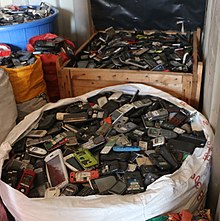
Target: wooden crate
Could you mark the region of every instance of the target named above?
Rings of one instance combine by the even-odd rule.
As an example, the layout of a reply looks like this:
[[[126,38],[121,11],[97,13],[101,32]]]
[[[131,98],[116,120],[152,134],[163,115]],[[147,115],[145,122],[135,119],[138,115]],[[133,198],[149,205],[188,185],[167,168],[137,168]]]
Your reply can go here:
[[[58,74],[58,78],[61,98],[72,97],[81,95],[87,92],[109,86],[117,85],[127,83],[141,83],[155,87],[171,94],[172,95],[185,101],[196,108],[198,108],[200,96],[203,63],[198,61],[198,47],[200,39],[200,31],[198,30],[193,33],[193,73],[167,72],[136,70],[105,69],[75,68],[71,67],[71,68],[63,66],[60,70]],[[96,34],[95,34],[79,48],[76,53],[77,54],[93,39]]]

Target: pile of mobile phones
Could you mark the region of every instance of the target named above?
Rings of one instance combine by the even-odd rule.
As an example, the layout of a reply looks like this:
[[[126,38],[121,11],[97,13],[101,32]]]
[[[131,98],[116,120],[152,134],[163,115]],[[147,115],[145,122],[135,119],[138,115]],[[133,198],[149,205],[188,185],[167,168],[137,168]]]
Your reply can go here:
[[[35,55],[31,52],[23,51],[19,50],[21,51],[17,51],[10,54],[10,56],[4,57],[0,59],[0,66],[6,66],[8,68],[19,68],[30,65],[35,63],[36,59]]]
[[[166,100],[150,95],[139,95],[139,91],[133,94],[126,94],[120,91],[107,91],[88,98],[86,102],[79,101],[44,112],[36,129],[32,130],[14,144],[9,159],[4,162],[2,179],[11,186],[29,197],[87,196],[94,194],[134,194],[143,192],[151,184],[164,175],[172,173],[180,167],[188,155],[193,154],[195,149],[204,147],[206,140],[203,131],[194,131],[192,126],[194,115],[185,109],[180,108]]]

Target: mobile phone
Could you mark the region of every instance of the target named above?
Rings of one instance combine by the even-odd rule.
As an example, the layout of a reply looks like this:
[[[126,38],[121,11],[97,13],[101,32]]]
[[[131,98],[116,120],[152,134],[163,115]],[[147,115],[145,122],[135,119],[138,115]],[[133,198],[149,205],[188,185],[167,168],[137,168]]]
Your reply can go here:
[[[143,114],[141,118],[144,126],[146,129],[147,129],[151,127],[154,127],[155,125],[154,121],[147,120],[149,119],[145,116]]]
[[[100,108],[102,108],[108,101],[108,99],[104,96],[99,98],[98,97],[97,101]]]
[[[189,117],[184,114],[185,113],[180,112],[178,112],[169,120],[169,124],[170,123],[176,126],[180,126],[184,124],[184,122],[185,124],[188,118]]]
[[[174,132],[178,134],[182,134],[186,132],[184,129],[177,127],[176,126],[173,130]]]
[[[44,137],[47,133],[47,131],[45,130],[33,130],[29,132],[26,136],[28,137],[35,138],[39,138]]]
[[[95,183],[98,189],[99,193],[106,193],[106,191],[107,191],[113,187],[117,182],[116,178],[113,176],[105,176],[107,177],[102,177],[94,180]]]
[[[82,144],[81,147],[85,149],[92,149],[101,145],[105,143],[105,138],[101,135],[95,138],[91,139],[90,138],[88,142]]]
[[[24,153],[26,149],[26,142],[27,138],[25,137],[23,137],[23,138],[17,141],[13,146],[13,152],[16,153]]]
[[[48,198],[56,197],[60,196],[60,188],[56,187],[51,187],[47,188],[45,192],[45,196],[43,197]]]
[[[98,108],[92,108],[88,109],[87,113],[90,118],[95,119],[102,119],[104,116],[104,111],[102,109]]]
[[[78,191],[78,186],[70,183],[66,186],[65,186],[60,195],[63,196],[72,196],[76,195],[76,194]]]
[[[112,138],[114,139],[111,139],[109,140],[101,151],[100,154],[108,154],[111,150],[114,145],[115,145],[116,141],[116,139]]]
[[[73,114],[74,113],[84,112],[88,110],[87,109],[91,108],[90,107],[89,103],[84,103],[80,101],[76,102],[72,104],[66,108],[66,112],[69,113]]]
[[[144,185],[142,180],[141,175],[139,171],[136,171],[132,172],[126,172],[124,176],[127,187],[127,192],[128,194],[139,193],[144,191]]]
[[[51,128],[51,126],[52,128],[55,122],[56,121],[55,116],[54,114],[50,114],[45,116],[40,120],[38,127],[38,129],[42,130],[46,130]]]
[[[120,134],[116,140],[116,145],[119,146],[127,146],[125,145],[129,146],[130,145],[130,141],[128,140],[127,136],[123,135],[125,134]]]
[[[25,169],[24,168],[23,173],[19,181],[16,189],[23,193],[23,194],[28,195],[30,188],[31,188],[36,174],[35,173],[33,170]]]
[[[115,92],[107,99],[110,100],[118,100],[123,94],[123,92],[119,91]]]
[[[129,152],[114,152],[112,151],[108,154],[101,154],[100,157],[100,161],[112,161],[116,160],[121,161],[128,161],[130,159],[131,153]]]
[[[130,131],[135,129],[136,127],[137,129],[137,125],[131,122],[127,122],[129,123],[123,124],[116,123],[113,128],[119,133],[126,133],[130,132]]]
[[[113,112],[110,114],[111,119],[112,117],[113,123],[114,125],[121,117],[134,108],[135,107],[131,104],[124,104],[124,105],[117,109]]]
[[[180,108],[174,104],[173,104],[170,102],[163,99],[163,101],[161,98],[160,102],[163,107],[169,111],[167,112],[171,112],[169,113],[174,112],[179,112],[180,110]]]
[[[98,162],[94,156],[93,156],[89,150],[81,148],[79,148],[74,154],[74,155],[76,159],[79,163],[84,169],[88,169],[89,168],[97,165],[98,163]]]
[[[80,113],[76,113],[65,115],[64,114],[63,122],[66,123],[82,122],[87,121],[88,119],[88,114],[85,112],[78,112]]]
[[[78,145],[78,142],[77,137],[76,137],[74,132],[70,131],[66,131],[67,137],[66,147],[67,146],[74,146]]]
[[[63,120],[65,115],[71,115],[69,113],[65,113],[59,112],[57,113],[56,114],[56,120],[62,121]]]
[[[70,137],[68,137],[67,140],[68,140],[66,144],[66,146],[74,146],[78,145],[78,142],[76,137],[74,136]]]
[[[153,147],[160,146],[164,144],[165,142],[165,138],[162,136],[158,136],[160,137],[157,137],[151,140],[151,141],[153,145]]]
[[[160,120],[165,119],[167,118],[169,113],[168,112],[166,109],[162,108],[157,110],[147,112],[147,114],[145,115],[147,119],[152,121],[156,120]]]
[[[47,131],[48,135],[52,135],[60,133],[62,129],[63,123],[61,122],[56,122],[53,127],[48,130]]]
[[[49,135],[41,138],[36,139],[28,138],[27,137],[26,144],[27,147],[32,146],[43,143],[48,142],[53,138],[51,137],[53,136]]]
[[[104,122],[101,126],[96,132],[97,135],[101,135],[105,136],[111,129],[112,128],[112,124],[108,123],[109,122]]]
[[[56,187],[61,188],[68,184],[68,176],[66,168],[64,162],[62,153],[60,149],[58,149],[54,151],[46,156],[44,160],[46,164],[46,171],[48,180],[51,186],[52,187]]]
[[[74,154],[72,153],[68,155],[63,158],[64,160],[65,165],[71,170],[74,171],[79,171],[84,169],[82,167],[75,158]]]
[[[131,104],[125,104],[119,108],[118,111],[124,114],[125,114],[134,108],[135,107]]]
[[[193,154],[194,151],[196,146],[195,145],[195,144],[185,141],[176,139],[170,139],[169,141],[168,139],[167,146],[169,150],[170,148],[170,150],[175,152],[176,151],[183,153],[186,153]]]
[[[145,150],[144,151],[148,149],[148,142],[147,141],[139,140],[138,145],[141,149],[141,150]]]
[[[38,147],[36,147],[32,146],[28,148],[27,151],[29,155],[37,158],[43,158],[47,155],[47,151],[45,149]]]
[[[120,180],[118,180],[108,191],[109,193],[118,194],[122,195],[127,189],[127,187],[125,183]]]
[[[174,132],[169,130],[158,128],[156,128],[150,127],[147,132],[148,136],[151,137],[155,137],[162,136],[166,138],[167,139],[172,139],[177,137],[178,135]]]
[[[89,171],[83,171],[71,172],[70,175],[70,182],[73,183],[82,183],[89,182],[91,180],[99,178],[99,174],[98,170],[93,170]]]
[[[153,165],[157,166],[160,170],[165,171],[169,171],[171,169],[171,165],[159,154],[157,153],[153,150],[147,150],[149,151],[145,151],[145,152],[149,157],[153,164]]]
[[[75,127],[75,126],[68,124],[64,124],[62,127],[63,129],[67,131],[71,131],[75,133],[78,133],[78,128]]]
[[[172,154],[165,145],[161,146],[160,145],[159,151],[162,156],[172,167],[173,168],[176,170],[179,166],[178,162],[177,161]]]
[[[64,133],[61,133],[52,138],[52,139],[44,144],[45,148],[49,151],[51,149],[57,144],[63,140],[67,137],[67,133],[66,132],[62,132]]]
[[[196,147],[204,147],[206,143],[206,141],[207,141],[203,131],[197,131],[197,132],[196,134],[194,130],[194,133],[187,134],[183,134],[179,135],[178,139],[182,141],[193,143]]]
[[[113,160],[111,161],[106,161],[102,162],[102,164],[100,168],[100,174],[103,175],[107,175],[112,174],[118,171],[119,169],[119,161],[117,160]]]
[[[153,164],[149,158],[150,157],[142,156],[137,156],[136,161],[139,167],[143,165],[153,165]]]
[[[132,103],[133,105],[136,109],[144,107],[149,106],[153,103],[152,102],[149,98],[144,98],[146,99],[139,100]]]

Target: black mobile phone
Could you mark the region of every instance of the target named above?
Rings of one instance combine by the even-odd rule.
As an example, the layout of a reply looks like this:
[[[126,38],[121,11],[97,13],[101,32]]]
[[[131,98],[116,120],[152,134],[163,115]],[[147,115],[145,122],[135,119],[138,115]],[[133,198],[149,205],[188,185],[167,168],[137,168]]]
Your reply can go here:
[[[118,194],[122,195],[127,189],[127,187],[125,183],[119,180],[108,190],[109,193]]]
[[[127,191],[125,191],[129,194],[139,193],[144,191],[144,185],[141,175],[139,171],[129,172],[127,171],[124,176],[127,187]]]
[[[94,180],[94,182],[96,185],[100,194],[103,194],[109,191],[117,182],[116,178],[114,177],[116,176],[104,176],[106,177],[102,177]]]
[[[43,130],[47,130],[51,128],[52,128],[56,121],[56,119],[55,114],[49,114],[47,115],[42,117],[42,118],[39,123],[38,128],[38,129]]]
[[[83,169],[82,167],[75,158],[73,153],[71,154],[70,154],[66,156],[64,156],[64,163],[66,166],[67,167],[71,170],[74,171],[82,171]]]
[[[26,143],[27,137],[25,137],[16,142],[13,146],[13,152],[16,153],[24,153],[26,149]]]
[[[188,142],[185,140],[185,141],[177,139],[170,139],[169,141],[168,139],[167,146],[169,150],[170,148],[170,150],[175,152],[176,151],[184,153],[187,153],[192,154],[194,151],[195,147],[196,147],[194,143]]]
[[[165,171],[170,171],[171,167],[171,165],[159,154],[154,151],[156,150],[147,150],[149,151],[145,151],[145,152],[149,157],[153,164],[153,165],[157,166],[160,170]]]

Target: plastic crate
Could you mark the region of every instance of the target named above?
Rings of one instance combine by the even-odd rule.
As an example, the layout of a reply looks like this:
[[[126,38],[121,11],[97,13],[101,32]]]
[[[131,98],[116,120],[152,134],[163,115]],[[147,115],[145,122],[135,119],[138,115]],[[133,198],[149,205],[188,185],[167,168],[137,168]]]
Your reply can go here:
[[[45,18],[40,19],[25,23],[13,25],[3,26],[0,27],[0,43],[4,43],[10,45],[12,48],[26,50],[26,46],[28,42],[29,39],[34,36],[50,32],[54,32],[53,31],[54,22],[58,14],[58,10],[54,8],[52,8],[53,12],[54,13]]]

